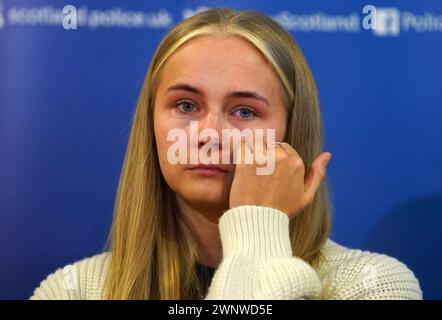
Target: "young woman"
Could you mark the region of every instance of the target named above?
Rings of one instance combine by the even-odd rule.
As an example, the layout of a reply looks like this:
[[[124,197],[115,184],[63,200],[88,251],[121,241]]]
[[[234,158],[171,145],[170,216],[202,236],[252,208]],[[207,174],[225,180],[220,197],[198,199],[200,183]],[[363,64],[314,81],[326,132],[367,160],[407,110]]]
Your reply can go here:
[[[289,33],[268,17],[257,12],[237,12],[224,7],[205,11],[183,21],[169,32],[161,42],[153,58],[142,87],[133,122],[117,195],[109,250],[58,270],[47,277],[35,291],[31,299],[422,299],[422,294],[418,281],[411,270],[394,258],[385,255],[343,247],[329,239],[330,209],[326,180],[326,166],[332,154],[322,151],[322,125],[315,83],[309,68],[299,48]],[[223,129],[273,129],[277,144],[264,140],[253,145],[242,140],[238,149],[227,149],[230,157],[234,152],[274,154],[274,171],[269,175],[256,175],[257,164],[231,163],[205,166],[201,163],[171,163],[169,151],[174,142],[168,137],[171,130],[177,129],[191,135],[191,122],[198,123],[197,133],[208,128],[221,135]],[[205,148],[213,141],[200,134],[188,153]],[[218,146],[223,154],[227,151],[223,141]]]

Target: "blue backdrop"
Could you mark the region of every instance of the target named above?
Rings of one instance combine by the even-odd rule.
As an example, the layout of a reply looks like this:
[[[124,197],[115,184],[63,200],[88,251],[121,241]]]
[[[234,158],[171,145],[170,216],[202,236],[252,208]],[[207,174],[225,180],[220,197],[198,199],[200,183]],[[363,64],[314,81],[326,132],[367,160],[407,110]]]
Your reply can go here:
[[[110,1],[0,1],[0,299],[28,298],[42,279],[59,267],[102,251],[110,225],[114,199],[136,100],[154,50],[168,30],[187,15],[207,7],[226,6],[241,10],[254,9],[271,15],[292,33],[303,51],[316,78],[325,125],[326,149],[333,153],[328,173],[332,191],[334,221],[332,239],[344,245],[389,254],[403,261],[414,271],[421,283],[425,298],[442,298],[442,241],[440,227],[442,223],[442,74],[442,6],[440,1],[374,1],[379,13],[375,30],[363,26],[365,1],[191,1],[167,1],[160,4]],[[62,7],[73,4],[78,12],[77,29],[66,30],[62,25]]]

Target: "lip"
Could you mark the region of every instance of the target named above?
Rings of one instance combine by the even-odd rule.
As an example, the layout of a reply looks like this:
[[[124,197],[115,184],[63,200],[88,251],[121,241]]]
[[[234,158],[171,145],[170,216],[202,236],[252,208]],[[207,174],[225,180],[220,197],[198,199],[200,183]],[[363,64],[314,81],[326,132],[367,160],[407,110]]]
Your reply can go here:
[[[206,176],[211,176],[222,175],[227,173],[230,172],[220,166],[214,165],[208,165],[200,164],[189,168],[189,170],[199,175]]]

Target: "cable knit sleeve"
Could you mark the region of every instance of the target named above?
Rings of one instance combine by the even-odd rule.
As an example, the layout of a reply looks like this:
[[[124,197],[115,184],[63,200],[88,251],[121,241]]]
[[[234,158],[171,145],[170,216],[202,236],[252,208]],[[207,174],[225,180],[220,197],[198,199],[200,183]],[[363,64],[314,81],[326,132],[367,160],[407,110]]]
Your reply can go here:
[[[327,275],[322,279],[326,294],[327,299],[364,300],[421,300],[423,296],[418,280],[413,272],[402,262],[393,257],[383,254],[355,249],[346,248],[340,245],[334,244],[331,249],[326,250],[326,253],[329,258],[329,263],[327,267]]]
[[[58,269],[43,280],[30,298],[30,300],[97,300],[102,298],[103,289],[105,280],[106,272],[109,266],[110,258],[110,253],[103,253],[98,255],[88,258],[82,260]]]
[[[272,208],[261,206],[245,205],[231,209],[224,213],[219,222],[219,226],[223,250],[223,258],[213,277],[206,299],[208,300],[217,299],[306,299],[318,296],[321,286],[320,280],[316,272],[310,265],[300,258],[292,255],[289,233],[289,217],[283,212]]]

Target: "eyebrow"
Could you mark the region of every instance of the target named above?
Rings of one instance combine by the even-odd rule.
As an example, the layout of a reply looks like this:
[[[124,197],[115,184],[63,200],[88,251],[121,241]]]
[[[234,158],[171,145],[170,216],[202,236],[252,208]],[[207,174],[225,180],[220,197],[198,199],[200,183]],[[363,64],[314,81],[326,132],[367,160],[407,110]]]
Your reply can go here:
[[[250,98],[262,101],[269,107],[269,103],[267,99],[256,92],[252,91],[234,91],[229,93],[228,92],[227,97],[237,97]],[[176,90],[183,90],[187,91],[192,92],[199,95],[203,95],[203,94],[200,90],[193,86],[188,84],[182,83],[178,83],[171,86],[167,89],[168,92]]]

